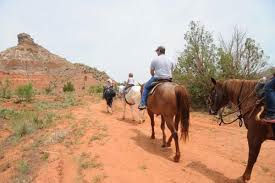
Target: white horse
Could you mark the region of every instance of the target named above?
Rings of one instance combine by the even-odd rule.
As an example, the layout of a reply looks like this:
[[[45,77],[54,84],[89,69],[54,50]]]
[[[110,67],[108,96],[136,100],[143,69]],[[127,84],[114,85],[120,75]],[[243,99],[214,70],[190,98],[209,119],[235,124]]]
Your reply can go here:
[[[123,94],[125,86],[122,85],[118,86],[119,93],[118,95],[121,99],[123,103],[123,114],[122,119],[125,119],[126,105],[127,103],[130,107],[132,118],[132,120],[135,121],[134,115],[133,113],[134,107],[137,108],[137,106],[140,102],[141,98],[141,94],[140,89],[141,91],[141,86],[132,86],[125,96]],[[140,122],[144,122],[145,120],[144,113],[145,110],[138,112],[138,121]]]

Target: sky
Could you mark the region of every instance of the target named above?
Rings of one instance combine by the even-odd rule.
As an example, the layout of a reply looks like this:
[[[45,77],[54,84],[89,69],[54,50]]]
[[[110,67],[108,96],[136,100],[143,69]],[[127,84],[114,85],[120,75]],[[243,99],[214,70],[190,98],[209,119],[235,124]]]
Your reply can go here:
[[[17,44],[17,34],[23,32],[30,34],[35,42],[52,52],[63,57],[72,62],[82,63],[106,72],[110,76],[117,81],[122,81],[126,80],[129,72],[133,72],[136,80],[142,83],[150,78],[149,67],[152,58],[156,56],[155,50],[157,46],[162,45],[166,47],[166,55],[176,62],[178,55],[185,47],[184,35],[191,20],[198,21],[209,31],[213,34],[217,41],[221,34],[225,39],[229,39],[233,32],[234,26],[238,26],[241,30],[246,31],[248,36],[256,40],[264,50],[266,55],[270,57],[269,64],[275,66],[275,2],[271,0],[177,0],[99,0],[49,0],[45,1],[39,0],[0,0],[0,51],[4,50]]]

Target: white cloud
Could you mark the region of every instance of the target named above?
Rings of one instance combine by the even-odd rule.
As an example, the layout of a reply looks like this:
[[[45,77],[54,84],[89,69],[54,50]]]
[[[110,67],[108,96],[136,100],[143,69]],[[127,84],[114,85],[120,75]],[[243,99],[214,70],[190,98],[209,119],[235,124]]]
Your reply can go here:
[[[148,67],[151,59],[155,54],[153,50],[159,45],[164,45],[167,49],[167,54],[171,57],[175,59],[178,52],[184,48],[184,33],[188,29],[188,25],[191,20],[197,20],[204,24],[209,31],[213,32],[216,38],[221,34],[228,38],[233,30],[233,26],[237,25],[247,32],[259,42],[274,63],[275,54],[273,41],[275,37],[274,14],[274,5],[271,0],[267,1],[245,0],[241,1],[235,0],[230,1],[210,0],[184,0],[173,0],[169,1],[165,0],[147,0],[133,1],[119,0],[115,1],[105,0],[92,0],[94,1],[82,0],[77,1],[69,0],[56,1],[52,0],[43,1],[33,0],[18,1],[12,0],[0,1],[0,22],[1,26],[0,43],[0,51],[17,43],[16,36],[18,32],[26,32],[32,35],[36,42],[53,52],[67,58],[72,61],[82,62],[88,65],[97,67],[108,72],[114,78],[121,81],[127,78],[128,72],[133,72],[138,80],[145,81],[149,76]]]

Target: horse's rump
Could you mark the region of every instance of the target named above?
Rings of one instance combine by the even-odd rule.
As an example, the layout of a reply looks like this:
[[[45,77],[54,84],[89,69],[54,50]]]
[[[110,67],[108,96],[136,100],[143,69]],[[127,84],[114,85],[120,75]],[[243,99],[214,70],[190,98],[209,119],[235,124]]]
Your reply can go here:
[[[154,138],[155,134],[154,129],[154,119],[153,114],[161,115],[161,126],[163,134],[163,147],[170,145],[172,138],[174,139],[176,148],[176,153],[174,157],[174,162],[178,162],[180,158],[180,155],[178,139],[178,129],[179,121],[181,124],[181,136],[184,140],[188,137],[189,125],[189,106],[190,108],[189,100],[187,92],[185,88],[175,83],[169,82],[164,82],[156,87],[154,93],[148,96],[147,103],[147,109],[151,120],[152,132],[151,138]],[[166,136],[164,131],[165,123],[171,132],[171,135],[166,144]]]
[[[133,86],[129,89],[128,93],[125,94],[125,102],[130,105],[134,105],[138,103],[139,103],[141,95],[140,93],[141,87],[139,86]]]
[[[161,83],[154,88],[154,92],[150,95],[148,97],[147,102],[148,108],[152,108],[152,112],[155,114],[159,114],[164,113],[168,115],[176,115],[177,107],[175,89],[175,87],[178,86],[177,84],[169,82],[163,82],[165,83]]]
[[[112,98],[116,96],[116,93],[114,89],[112,88],[107,88],[106,89],[105,88],[103,92],[103,96],[105,99],[109,99]]]

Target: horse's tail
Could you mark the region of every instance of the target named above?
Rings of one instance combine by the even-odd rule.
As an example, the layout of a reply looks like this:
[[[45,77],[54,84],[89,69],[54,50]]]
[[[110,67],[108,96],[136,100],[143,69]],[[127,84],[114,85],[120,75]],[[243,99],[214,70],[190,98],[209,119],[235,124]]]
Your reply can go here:
[[[190,102],[189,98],[188,93],[185,88],[181,86],[177,86],[175,89],[175,91],[177,102],[177,110],[178,108],[177,115],[181,116],[180,117],[181,125],[181,138],[185,140],[188,139],[189,128],[190,108]]]

